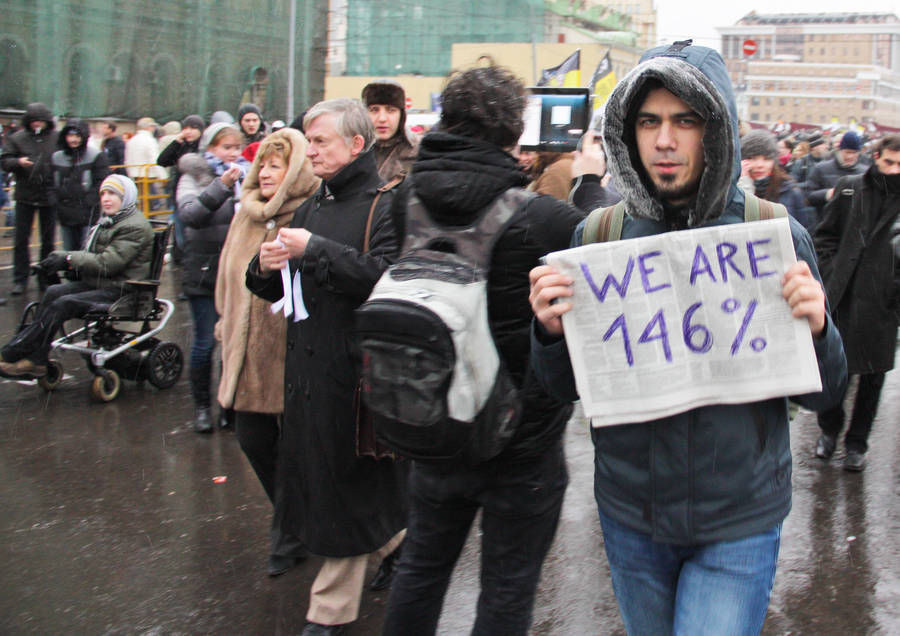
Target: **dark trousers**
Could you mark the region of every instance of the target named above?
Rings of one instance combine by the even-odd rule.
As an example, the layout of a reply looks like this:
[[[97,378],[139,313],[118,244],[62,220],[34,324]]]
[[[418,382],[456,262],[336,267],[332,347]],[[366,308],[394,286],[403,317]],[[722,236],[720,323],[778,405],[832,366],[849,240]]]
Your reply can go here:
[[[845,435],[845,446],[847,450],[853,450],[864,453],[868,450],[867,439],[872,428],[885,378],[885,372],[869,374],[860,374],[858,386],[849,427]],[[845,415],[843,399],[833,408],[818,414],[818,423],[822,431],[830,435],[837,436],[843,427]]]
[[[60,225],[63,244],[63,249],[67,251],[79,251],[84,247],[87,231],[87,225]]]
[[[277,460],[277,452],[280,429],[277,415],[242,411],[235,411],[235,430],[240,446],[256,474],[263,488],[273,505],[273,517],[270,542],[272,555],[285,556],[300,556],[306,553],[303,543],[290,532],[282,530],[284,514],[284,503],[283,488],[278,487]]]
[[[190,367],[211,367],[215,343],[214,330],[218,317],[216,310],[214,296],[190,296],[190,304],[194,327],[194,335],[190,355]]]
[[[111,303],[120,297],[119,289],[98,289],[87,283],[78,281],[53,285],[48,288],[41,300],[33,322],[14,337],[2,350],[3,359],[10,363],[26,358],[37,364],[46,364],[49,351],[54,336],[66,320],[82,317],[98,303]]]
[[[41,245],[40,252],[40,261],[47,257],[54,249],[55,231],[55,212],[53,207],[47,206],[39,206],[17,201],[15,215],[15,236],[13,281],[17,284],[26,285],[30,271],[30,252],[29,245],[35,212],[38,212],[39,220]]]
[[[472,635],[526,635],[532,620],[534,597],[544,558],[551,545],[556,529],[568,476],[561,444],[557,443],[540,456],[528,461],[513,463],[495,460],[473,468],[446,468],[414,462],[411,468],[409,485],[410,507],[407,532],[390,597],[384,629],[386,636],[423,636],[435,633],[445,593],[454,567],[478,509],[482,509],[481,588]]]

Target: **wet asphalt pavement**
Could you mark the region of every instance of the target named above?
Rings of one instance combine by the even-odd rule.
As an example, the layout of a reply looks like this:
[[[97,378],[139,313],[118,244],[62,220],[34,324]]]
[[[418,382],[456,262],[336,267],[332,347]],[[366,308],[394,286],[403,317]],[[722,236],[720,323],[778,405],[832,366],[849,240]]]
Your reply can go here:
[[[32,383],[0,382],[0,634],[299,634],[303,627],[309,587],[320,562],[314,557],[276,580],[265,576],[271,506],[230,432],[199,436],[188,428],[193,411],[185,372],[176,386],[164,391],[126,381],[116,401],[100,405],[87,395],[92,377],[78,355],[61,356],[67,376],[58,390],[48,394]],[[778,572],[763,634],[900,634],[900,373],[893,371],[887,378],[864,474],[848,474],[841,469],[842,448],[829,464],[811,457],[818,430],[812,413],[800,411],[792,425],[795,507],[785,523]],[[574,418],[565,434],[571,479],[555,544],[546,562],[536,603],[533,635],[579,635],[624,634],[611,587],[592,491],[592,450],[584,421]],[[477,526],[459,563],[446,600],[439,634],[468,634],[478,591]],[[352,635],[379,634],[387,595],[365,591],[360,618],[348,632]],[[181,345],[187,358],[190,336],[188,305],[176,302],[177,311],[163,335]],[[0,342],[9,340],[29,295],[0,308]],[[174,299],[171,271],[165,273],[162,297]]]

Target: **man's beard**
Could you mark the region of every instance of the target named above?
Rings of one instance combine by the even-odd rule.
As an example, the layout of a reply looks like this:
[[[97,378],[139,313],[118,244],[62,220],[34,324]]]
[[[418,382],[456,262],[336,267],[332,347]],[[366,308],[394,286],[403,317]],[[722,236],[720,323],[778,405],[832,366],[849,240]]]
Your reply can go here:
[[[659,182],[654,181],[655,193],[655,197],[664,201],[681,200],[689,199],[695,196],[699,187],[699,181],[696,183],[676,183],[677,175],[658,175]]]

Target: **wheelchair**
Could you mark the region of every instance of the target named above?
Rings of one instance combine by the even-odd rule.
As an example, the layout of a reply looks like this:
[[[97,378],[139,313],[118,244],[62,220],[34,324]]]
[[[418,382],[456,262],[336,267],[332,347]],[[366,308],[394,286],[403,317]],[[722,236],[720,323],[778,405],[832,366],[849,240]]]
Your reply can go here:
[[[90,395],[100,402],[110,402],[119,395],[123,379],[139,382],[147,381],[159,389],[171,388],[179,379],[184,368],[184,355],[178,344],[161,340],[157,336],[167,324],[174,311],[173,302],[156,297],[172,228],[171,223],[150,221],[155,231],[149,278],[145,280],[130,280],[123,283],[123,295],[113,303],[96,303],[82,318],[83,326],[69,333],[63,327],[51,345],[51,351],[72,351],[80,354],[95,377],[90,386]],[[52,391],[60,385],[64,375],[61,361],[50,358],[46,375],[36,378],[39,385],[46,391]],[[18,330],[25,328],[35,319],[39,303],[33,301],[24,310]],[[55,274],[44,272],[39,268],[32,269],[45,285],[53,282]]]

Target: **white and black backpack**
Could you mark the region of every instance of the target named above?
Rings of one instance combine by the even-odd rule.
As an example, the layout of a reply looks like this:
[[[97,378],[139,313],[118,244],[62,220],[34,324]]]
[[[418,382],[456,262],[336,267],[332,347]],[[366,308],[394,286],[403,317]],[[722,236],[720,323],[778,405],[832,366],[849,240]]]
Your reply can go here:
[[[496,349],[488,319],[487,281],[493,246],[533,194],[513,187],[484,209],[475,223],[462,228],[437,225],[416,195],[410,191],[403,247],[398,261],[385,271],[366,302],[355,313],[363,359],[362,394],[365,405],[374,413],[377,439],[403,456],[422,461],[452,461],[476,464],[500,453],[516,431],[521,409],[520,395]]]

